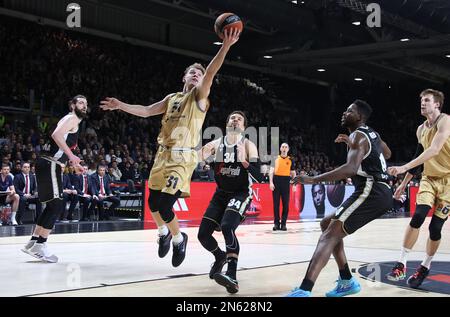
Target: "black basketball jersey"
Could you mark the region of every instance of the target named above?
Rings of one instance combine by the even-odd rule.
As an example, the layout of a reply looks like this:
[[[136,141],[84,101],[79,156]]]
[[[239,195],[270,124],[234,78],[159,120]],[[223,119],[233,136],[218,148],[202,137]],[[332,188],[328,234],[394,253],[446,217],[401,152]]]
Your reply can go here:
[[[228,192],[235,192],[245,190],[250,190],[252,181],[248,172],[237,159],[238,156],[237,151],[237,144],[230,145],[226,143],[226,138],[222,137],[216,152],[213,163],[214,169],[215,180],[218,186],[218,188]]]
[[[48,151],[44,151],[43,154],[53,158],[54,159],[62,163],[66,163],[68,161],[68,157],[67,156],[61,148],[57,145],[53,139],[54,138],[50,138],[51,141],[50,146],[50,150]],[[76,130],[76,131],[71,133],[71,132],[65,134],[64,137],[65,140],[67,145],[72,151],[76,149],[78,145],[77,146],[78,136],[78,126]]]
[[[362,133],[367,138],[369,145],[369,149],[362,161],[358,169],[357,175],[352,179],[356,187],[360,183],[366,179],[371,179],[375,181],[388,182],[389,177],[387,173],[387,167],[382,148],[381,143],[381,139],[378,133],[371,128],[367,126],[360,126],[354,133]]]

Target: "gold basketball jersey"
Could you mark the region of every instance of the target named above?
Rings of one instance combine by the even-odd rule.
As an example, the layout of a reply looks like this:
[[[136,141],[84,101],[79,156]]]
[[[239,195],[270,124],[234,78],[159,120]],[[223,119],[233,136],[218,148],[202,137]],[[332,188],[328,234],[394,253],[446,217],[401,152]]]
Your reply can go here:
[[[179,92],[169,97],[167,108],[161,122],[162,125],[160,133],[158,137],[158,143],[163,146],[171,148],[194,148],[200,143],[201,130],[209,105],[209,100],[207,106],[206,111],[202,111],[199,107],[196,100],[196,88],[194,88],[188,93]]]
[[[441,177],[450,176],[450,136],[444,144],[442,148],[437,155],[424,163],[424,170],[423,175],[431,177]],[[439,118],[436,121],[431,127],[427,127],[426,121],[423,125],[420,137],[420,142],[425,150],[430,147],[432,142],[433,138],[437,132],[437,123],[447,114],[441,114]]]

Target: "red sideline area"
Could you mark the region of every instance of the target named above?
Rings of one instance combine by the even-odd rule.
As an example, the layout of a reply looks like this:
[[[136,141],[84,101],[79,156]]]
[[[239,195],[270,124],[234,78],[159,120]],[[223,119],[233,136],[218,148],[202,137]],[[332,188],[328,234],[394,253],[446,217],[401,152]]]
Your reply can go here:
[[[174,205],[174,211],[181,223],[186,222],[190,226],[198,226],[216,189],[216,184],[213,182],[191,182],[191,196],[188,198],[180,198]],[[249,209],[246,214],[247,219],[265,221],[269,221],[273,220],[273,205],[272,192],[269,187],[269,184],[253,184],[253,199]],[[300,206],[305,200],[305,191],[309,191],[302,186],[298,186],[295,193],[291,190],[288,219],[291,220],[300,220],[304,205]],[[146,180],[144,194],[144,229],[155,229],[155,225],[151,216],[148,204],[148,199],[149,193],[148,182]],[[410,211],[412,216],[415,210],[416,198],[418,187],[409,187],[409,193],[411,210]],[[434,208],[430,211],[429,216],[432,216]]]
[[[212,182],[191,182],[191,196],[188,198],[182,198],[178,199],[174,206],[174,211],[179,220],[191,220],[199,224],[208,205],[216,189],[216,183]],[[272,192],[269,187],[269,184],[254,184],[253,189],[254,193],[252,202],[249,209],[246,214],[247,218],[251,218],[261,220],[273,220],[273,205]],[[299,201],[299,197],[302,193],[302,188],[298,186],[298,190],[293,194],[291,190],[288,219],[299,220],[299,212],[300,208],[299,203],[294,203]],[[145,229],[149,229],[153,227],[149,222],[153,222],[148,204],[149,189],[148,188],[148,182],[145,183],[144,206],[144,219],[145,225]]]

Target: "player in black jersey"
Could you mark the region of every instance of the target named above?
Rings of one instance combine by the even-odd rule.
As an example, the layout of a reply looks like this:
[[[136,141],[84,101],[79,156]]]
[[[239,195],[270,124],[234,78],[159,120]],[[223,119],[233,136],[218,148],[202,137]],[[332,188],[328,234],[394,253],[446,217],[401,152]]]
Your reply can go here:
[[[388,184],[388,177],[385,159],[390,157],[391,153],[388,147],[381,139],[379,134],[365,124],[372,113],[371,107],[365,102],[361,100],[355,100],[343,114],[341,122],[343,127],[349,129],[350,135],[341,134],[336,138],[335,143],[345,142],[348,147],[347,163],[329,172],[314,177],[304,176],[297,176],[295,181],[305,184],[310,184],[327,181],[336,181],[351,177],[355,186],[355,192],[336,210],[335,214],[325,217],[320,224],[323,231],[307,270],[306,275],[300,287],[296,288],[286,296],[291,297],[309,297],[315,281],[332,254],[338,265],[340,277],[337,282],[337,287],[325,295],[329,297],[339,297],[357,293],[361,290],[358,281],[352,276],[348,266],[343,244],[343,239],[346,235],[351,234],[371,221],[381,216],[391,208],[393,203],[392,192]]]
[[[79,123],[86,117],[88,104],[85,96],[78,95],[69,100],[69,105],[70,113],[63,117],[58,123],[56,128],[51,135],[53,141],[49,151],[43,151],[38,159],[36,163],[36,177],[40,202],[46,203],[46,207],[39,217],[34,231],[30,241],[24,247],[22,251],[31,255],[45,262],[54,263],[58,261],[57,257],[51,253],[47,247],[46,241],[58,217],[63,209],[62,196],[63,191],[62,180],[62,172],[61,165],[69,162],[77,171],[81,171],[80,158],[74,155],[72,151],[77,147]]]
[[[204,248],[214,255],[215,260],[208,276],[226,288],[229,293],[238,293],[238,283],[236,277],[237,264],[240,248],[235,231],[244,218],[245,213],[250,204],[252,197],[252,179],[262,182],[258,152],[255,144],[243,136],[243,132],[247,124],[247,120],[244,113],[240,111],[234,111],[227,117],[226,135],[207,144],[203,147],[199,155],[201,160],[211,157],[217,188],[204,215],[199,229],[198,238]],[[212,235],[215,230],[222,231],[226,245],[226,252],[220,249],[216,240]],[[226,274],[221,273],[223,266],[228,263]]]

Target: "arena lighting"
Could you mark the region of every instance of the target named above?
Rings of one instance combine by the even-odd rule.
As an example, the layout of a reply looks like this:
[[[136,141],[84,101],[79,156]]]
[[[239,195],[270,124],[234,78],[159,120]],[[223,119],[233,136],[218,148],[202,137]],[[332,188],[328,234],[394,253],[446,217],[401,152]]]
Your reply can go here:
[[[297,0],[292,0],[291,3],[296,4],[297,4]]]
[[[222,42],[219,42],[217,41],[212,44],[216,45],[222,45]]]
[[[450,58],[450,54],[448,54],[444,57],[449,58]]]
[[[356,81],[363,81],[363,79],[361,78],[356,77],[356,78],[353,79]]]
[[[326,70],[322,68],[317,69],[318,72],[325,72]]]
[[[352,25],[358,26],[362,23],[360,21],[356,21],[351,23],[354,24]]]
[[[270,55],[266,55],[262,57],[266,59],[270,59],[273,57]]]
[[[405,42],[411,40],[408,38],[404,38],[400,39],[400,41]]]

